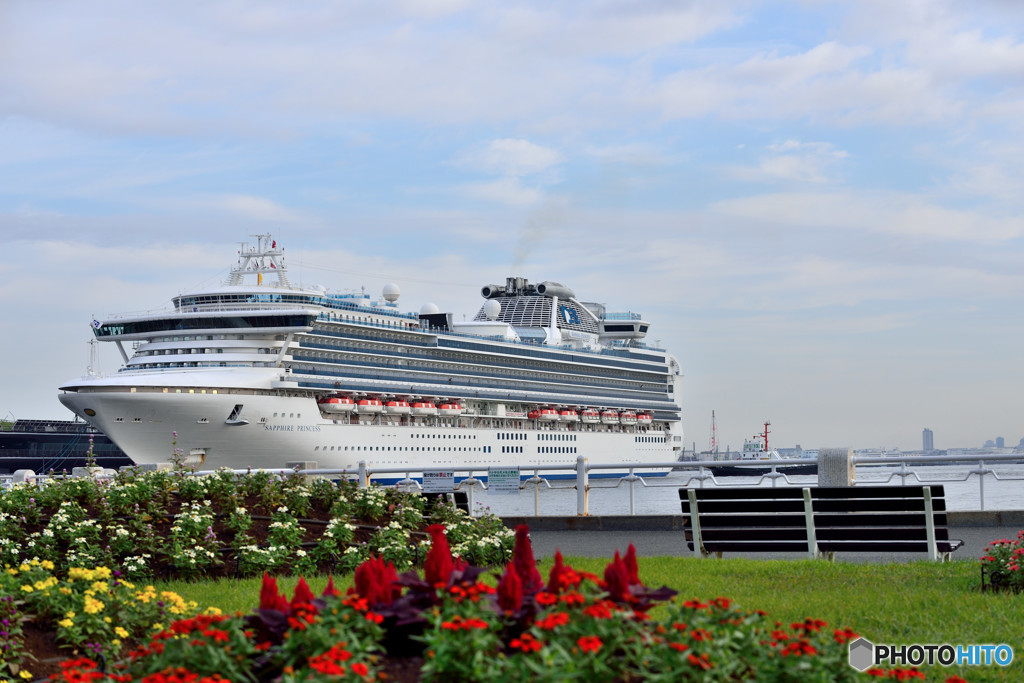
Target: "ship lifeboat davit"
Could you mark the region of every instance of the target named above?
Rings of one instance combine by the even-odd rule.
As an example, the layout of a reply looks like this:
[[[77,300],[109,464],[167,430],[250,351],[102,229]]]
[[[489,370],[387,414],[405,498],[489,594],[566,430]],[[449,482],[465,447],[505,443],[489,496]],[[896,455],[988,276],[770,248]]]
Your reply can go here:
[[[347,413],[355,410],[355,403],[351,398],[345,397],[328,397],[319,400],[319,406],[321,410],[327,413]]]
[[[357,403],[357,411],[361,414],[379,414],[383,412],[384,407],[382,402],[378,399],[360,399]]]
[[[411,413],[415,416],[433,416],[437,414],[437,407],[435,404],[428,402],[414,402],[411,407]]]
[[[542,421],[556,421],[559,419],[559,415],[558,411],[552,408],[543,408],[539,410],[538,419]]]
[[[603,410],[600,415],[600,419],[602,424],[610,425],[619,424],[619,416],[617,412],[612,410]]]
[[[574,410],[570,409],[566,409],[559,411],[559,420],[566,422],[574,422],[579,421],[579,417],[578,413]]]
[[[462,406],[456,403],[443,403],[438,408],[438,412],[441,416],[448,417],[458,417],[463,411]]]
[[[619,416],[620,422],[624,425],[635,425],[637,422],[637,416],[635,412],[627,410],[628,411],[622,411]]]
[[[408,402],[399,400],[391,400],[386,402],[385,407],[386,414],[397,415],[405,415],[411,413],[411,407]]]
[[[653,419],[651,413],[637,413],[637,424],[643,426],[649,426],[653,423]]]
[[[590,408],[586,408],[580,414],[582,422],[588,424],[595,424],[600,422],[600,416],[599,412]]]

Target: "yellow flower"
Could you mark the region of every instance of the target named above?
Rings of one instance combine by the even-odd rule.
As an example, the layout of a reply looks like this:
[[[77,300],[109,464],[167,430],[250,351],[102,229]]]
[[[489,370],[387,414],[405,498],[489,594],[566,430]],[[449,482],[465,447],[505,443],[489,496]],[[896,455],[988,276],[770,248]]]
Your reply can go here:
[[[73,619],[76,615],[77,614],[73,611],[68,611],[65,615],[66,618]]]
[[[108,616],[109,617],[104,617],[104,623],[108,623],[108,624],[112,622],[111,618]]]
[[[114,628],[115,634],[121,638],[125,638],[129,637],[129,631],[120,626]]]
[[[88,595],[84,599],[84,611],[89,614],[96,614],[104,609],[104,603]]]
[[[41,567],[46,570],[51,571],[56,567],[53,562],[49,560],[43,560],[40,564]]]
[[[25,584],[20,587],[20,588],[23,592],[30,593],[34,591],[34,590],[33,586],[29,584]]]
[[[24,572],[29,572],[31,568],[29,564],[25,563],[24,563],[19,566],[19,571]]]
[[[17,569],[11,568],[13,567],[8,567],[5,571],[6,571],[6,573],[12,576],[17,576],[18,572]]]
[[[207,607],[204,613],[211,616],[218,616],[222,614],[222,609],[215,607],[211,606]]]
[[[152,625],[152,629],[157,632],[163,631],[164,627],[162,623],[156,623]]]
[[[33,676],[28,670],[24,669],[23,669],[19,672],[19,676],[23,679],[28,680],[32,680]]]
[[[65,595],[71,594],[72,590],[70,588],[64,587],[59,588],[59,592]]]
[[[64,628],[68,628],[72,627],[74,623],[72,619],[68,618],[58,622],[58,625]]]

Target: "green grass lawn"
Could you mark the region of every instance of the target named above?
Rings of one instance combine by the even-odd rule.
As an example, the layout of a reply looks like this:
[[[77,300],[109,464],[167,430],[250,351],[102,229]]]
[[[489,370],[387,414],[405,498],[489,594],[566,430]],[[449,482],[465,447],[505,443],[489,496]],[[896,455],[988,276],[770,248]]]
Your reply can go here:
[[[1011,667],[928,668],[929,680],[942,680],[955,673],[970,681],[995,680],[1024,680],[1024,595],[981,593],[979,566],[974,562],[882,564],[853,564],[808,560],[757,560],[735,559],[713,560],[672,557],[651,557],[639,559],[640,575],[646,586],[666,585],[679,591],[682,598],[728,597],[746,609],[759,609],[785,624],[809,617],[826,620],[831,627],[849,627],[876,644],[1009,644],[1015,651],[1015,660]],[[160,585],[204,606],[215,606],[227,612],[251,612],[258,600],[260,579],[211,582],[176,582]],[[608,560],[589,558],[565,558],[572,567],[601,575]],[[321,592],[327,579],[321,576],[308,581],[315,592]],[[281,579],[278,585],[290,591],[297,579]],[[350,583],[350,577],[343,577],[335,582],[343,591]],[[540,564],[544,577],[550,567],[550,560]]]

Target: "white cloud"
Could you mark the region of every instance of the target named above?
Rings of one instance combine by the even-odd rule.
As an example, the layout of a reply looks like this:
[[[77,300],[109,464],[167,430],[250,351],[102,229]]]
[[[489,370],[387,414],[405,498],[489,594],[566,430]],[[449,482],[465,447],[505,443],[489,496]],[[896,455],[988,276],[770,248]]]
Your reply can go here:
[[[463,154],[459,160],[459,164],[488,173],[512,177],[520,177],[535,174],[549,169],[563,162],[563,156],[556,150],[541,146],[524,139],[503,138],[494,140],[482,148]]]
[[[847,158],[847,152],[836,148],[828,142],[802,142],[790,139],[783,143],[770,145],[766,148],[767,154],[763,156],[756,167],[739,167],[728,169],[732,176],[743,180],[766,181],[774,180],[823,183],[831,179],[830,172],[833,166]]]
[[[300,223],[303,219],[301,215],[265,198],[246,195],[225,195],[211,200],[210,205],[257,220],[290,223]]]
[[[973,242],[988,244],[1002,242],[1024,236],[1024,222],[1017,218],[989,215],[984,212],[949,208],[933,203],[918,195],[880,191],[858,192],[853,190],[844,192],[800,193],[776,193],[742,197],[718,202],[710,208],[716,213],[758,223],[817,229],[841,229],[892,234],[931,240]]]
[[[517,177],[506,177],[494,181],[466,184],[459,189],[467,196],[514,206],[524,206],[538,203],[544,196],[540,189],[525,187]]]

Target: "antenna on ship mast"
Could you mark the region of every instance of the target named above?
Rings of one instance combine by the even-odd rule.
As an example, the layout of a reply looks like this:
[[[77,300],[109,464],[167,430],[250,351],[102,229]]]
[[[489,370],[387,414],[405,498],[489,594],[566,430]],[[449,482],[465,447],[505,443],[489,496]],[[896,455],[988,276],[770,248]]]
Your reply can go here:
[[[768,443],[768,438],[770,422],[765,420],[764,425],[764,430],[762,435],[764,442],[764,450],[767,454],[769,452]]]

